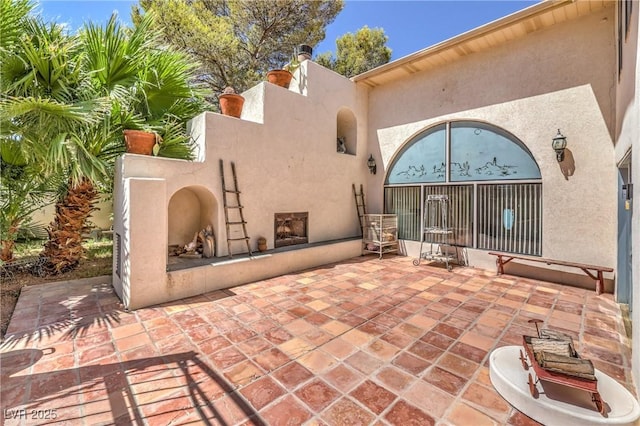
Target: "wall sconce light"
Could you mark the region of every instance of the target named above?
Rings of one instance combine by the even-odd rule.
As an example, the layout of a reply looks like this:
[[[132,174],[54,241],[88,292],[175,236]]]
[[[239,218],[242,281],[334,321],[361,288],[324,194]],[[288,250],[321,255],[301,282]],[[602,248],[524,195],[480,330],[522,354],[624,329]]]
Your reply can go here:
[[[376,174],[377,168],[375,160],[372,155],[371,153],[370,156],[368,160],[367,161],[367,165],[371,174]]]
[[[552,147],[556,153],[557,159],[558,162],[562,162],[564,158],[564,151],[566,147],[567,142],[566,141],[566,137],[562,135],[559,129],[557,135],[553,138],[552,143]]]

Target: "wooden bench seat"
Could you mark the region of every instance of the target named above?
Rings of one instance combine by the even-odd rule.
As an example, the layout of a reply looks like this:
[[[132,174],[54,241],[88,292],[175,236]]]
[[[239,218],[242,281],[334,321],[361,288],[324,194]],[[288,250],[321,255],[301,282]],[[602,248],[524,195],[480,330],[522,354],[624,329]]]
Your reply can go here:
[[[544,263],[548,265],[556,265],[579,268],[591,278],[596,280],[596,292],[598,295],[604,292],[604,272],[613,272],[614,268],[585,264],[565,261],[518,254],[497,252],[488,252],[488,254],[496,257],[497,274],[500,275],[504,273],[504,266],[512,260],[517,259],[528,261]]]

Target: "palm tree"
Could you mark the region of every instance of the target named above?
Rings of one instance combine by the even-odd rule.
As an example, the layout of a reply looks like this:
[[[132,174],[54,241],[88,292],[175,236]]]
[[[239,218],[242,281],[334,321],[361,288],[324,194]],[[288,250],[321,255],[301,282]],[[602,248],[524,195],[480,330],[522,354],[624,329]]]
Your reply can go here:
[[[6,124],[6,134],[20,142],[21,150],[30,163],[42,164],[42,173],[48,176],[61,175],[65,177],[56,206],[55,217],[48,230],[49,238],[43,251],[51,273],[59,273],[75,268],[83,255],[82,236],[100,190],[110,191],[115,158],[124,151],[122,129],[128,125],[153,127],[165,138],[159,155],[190,159],[192,153],[184,122],[203,110],[202,92],[189,86],[192,61],[185,55],[160,48],[152,31],[147,30],[154,17],[148,14],[131,30],[120,27],[113,15],[105,29],[90,24],[77,35],[67,35],[55,24],[45,24],[36,17],[23,20],[25,37],[21,38],[7,58],[16,67],[2,76],[3,95],[0,99],[0,124]],[[1,0],[16,3],[22,0]]]

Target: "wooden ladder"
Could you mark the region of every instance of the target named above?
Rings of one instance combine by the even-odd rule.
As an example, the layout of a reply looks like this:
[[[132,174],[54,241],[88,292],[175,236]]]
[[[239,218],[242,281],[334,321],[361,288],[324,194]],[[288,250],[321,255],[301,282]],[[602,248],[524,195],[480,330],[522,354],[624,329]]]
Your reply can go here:
[[[360,193],[356,192],[355,184],[352,184],[352,187],[358,215],[360,227],[362,233],[363,221],[363,216],[366,215],[366,208],[365,204],[364,193],[362,184],[360,184]]]
[[[238,189],[235,166],[235,162],[231,162],[231,168],[233,179],[233,189],[228,189],[225,183],[224,163],[222,159],[220,159],[220,169],[222,188],[223,200],[225,216],[226,232],[228,251],[228,256],[232,259],[233,255],[231,247],[233,242],[238,241],[245,241],[249,256],[252,257],[252,254],[248,234],[247,236],[246,223],[243,213],[243,207],[240,201],[240,192]],[[242,232],[242,237],[232,238],[231,233],[231,227],[235,226],[241,226]],[[235,204],[230,206],[226,194],[235,194]],[[230,220],[230,211],[237,211],[232,220]]]

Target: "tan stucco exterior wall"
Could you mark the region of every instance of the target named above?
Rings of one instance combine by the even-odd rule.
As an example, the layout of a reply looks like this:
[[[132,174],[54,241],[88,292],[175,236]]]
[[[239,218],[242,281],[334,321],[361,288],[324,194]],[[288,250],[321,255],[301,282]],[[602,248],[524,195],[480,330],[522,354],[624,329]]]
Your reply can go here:
[[[369,143],[379,160],[379,173],[369,181],[369,199],[372,211],[383,210],[383,186],[387,167],[404,143],[424,129],[447,120],[479,120],[501,127],[520,139],[529,149],[540,167],[543,186],[543,237],[542,256],[551,258],[616,267],[616,176],[612,137],[614,125],[614,98],[612,80],[615,70],[615,38],[610,23],[614,17],[612,7],[598,13],[533,33],[493,49],[469,55],[442,67],[414,74],[390,84],[369,89]],[[559,128],[568,140],[565,163],[559,165],[550,142]],[[493,269],[495,259],[480,251],[468,250],[471,265]],[[576,170],[565,178],[562,169],[569,164],[567,160],[573,161]],[[408,255],[417,256],[417,244],[407,244]]]
[[[632,212],[631,223],[631,238],[632,249],[636,253],[632,262],[632,280],[631,285],[633,294],[630,303],[632,307],[631,315],[632,319],[632,370],[637,389],[640,376],[640,261],[637,260],[640,247],[640,103],[640,60],[639,31],[640,11],[635,3],[633,7],[628,34],[623,34],[622,67],[616,93],[616,127],[617,139],[615,149],[615,157],[618,164],[631,152],[631,181],[634,185],[631,207]],[[626,257],[626,252],[620,255]]]
[[[193,234],[211,223],[216,233],[218,257],[227,257],[227,250],[219,160],[224,159],[226,187],[231,188],[233,181],[229,162],[235,161],[238,181],[251,247],[256,251],[257,237],[266,237],[268,249],[274,247],[274,213],[308,212],[308,235],[310,244],[359,236],[360,232],[352,187],[366,181],[367,137],[365,103],[358,100],[356,83],[307,60],[303,63],[289,90],[264,82],[243,93],[246,99],[241,120],[209,112],[195,117],[190,126],[198,144],[197,161],[191,162],[126,154],[118,161],[114,199],[114,232],[122,238],[119,256],[114,250],[114,269],[122,269],[123,275],[114,274],[114,286],[129,308],[135,308],[191,295],[207,290],[238,284],[238,273],[209,278],[210,285],[183,286],[178,292],[167,269],[167,248],[169,244],[185,244],[193,238]],[[308,260],[294,262],[279,256],[278,262],[286,264],[285,271],[359,255],[359,243],[344,250],[335,250],[332,256],[320,256],[314,251],[307,251]],[[350,154],[336,153],[336,136],[346,136]],[[267,267],[269,261],[262,259],[264,274],[283,272],[282,267]],[[234,243],[233,253],[247,251],[243,243]],[[196,282],[202,282],[210,271],[200,277],[190,276]],[[253,274],[252,279],[265,278],[258,275]],[[228,204],[236,205],[234,196]]]

